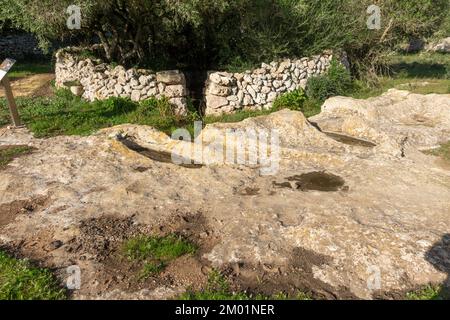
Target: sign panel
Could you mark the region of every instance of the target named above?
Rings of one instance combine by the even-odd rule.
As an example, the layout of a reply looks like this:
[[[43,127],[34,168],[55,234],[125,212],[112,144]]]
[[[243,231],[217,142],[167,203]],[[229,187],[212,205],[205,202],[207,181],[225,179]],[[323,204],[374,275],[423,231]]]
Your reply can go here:
[[[0,68],[0,82],[12,67],[15,63],[16,61],[12,59],[7,58],[1,63]]]

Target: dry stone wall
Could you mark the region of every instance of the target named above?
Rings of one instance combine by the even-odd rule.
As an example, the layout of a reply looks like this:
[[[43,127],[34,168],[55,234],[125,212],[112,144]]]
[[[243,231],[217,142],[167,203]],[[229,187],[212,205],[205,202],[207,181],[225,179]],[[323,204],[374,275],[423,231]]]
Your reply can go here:
[[[185,114],[187,111],[187,95],[186,82],[184,74],[177,70],[154,72],[144,69],[126,69],[122,66],[114,66],[104,63],[100,59],[79,58],[82,49],[73,47],[59,50],[56,54],[56,61],[55,70],[57,87],[69,87],[74,94],[77,94],[90,101],[106,99],[110,97],[120,97],[129,98],[134,101],[139,101],[154,97],[159,98],[163,96],[167,97],[171,103],[175,106],[177,114]]]
[[[205,115],[219,115],[225,113],[231,113],[241,109],[260,110],[266,108],[270,108],[277,97],[284,93],[293,91],[300,88],[305,89],[307,82],[310,77],[324,73],[328,68],[332,59],[332,55],[327,53],[309,58],[305,58],[294,60],[287,59],[279,62],[273,62],[269,64],[263,63],[260,68],[242,73],[212,72],[208,76],[206,83],[205,94]]]

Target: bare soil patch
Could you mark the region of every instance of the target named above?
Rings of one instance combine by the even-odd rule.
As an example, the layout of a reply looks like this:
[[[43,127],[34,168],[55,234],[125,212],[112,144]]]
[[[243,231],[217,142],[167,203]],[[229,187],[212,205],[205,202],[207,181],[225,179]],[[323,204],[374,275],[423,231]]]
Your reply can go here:
[[[245,291],[251,295],[261,294],[265,296],[273,296],[274,294],[283,293],[291,297],[295,298],[298,293],[305,293],[313,299],[357,299],[357,297],[351,293],[349,289],[343,287],[335,288],[315,278],[313,274],[312,267],[327,264],[333,259],[328,257],[300,247],[293,250],[291,257],[288,264],[279,266],[266,264],[254,265],[238,264],[226,267],[223,271],[235,291]]]
[[[101,292],[106,292],[117,289],[128,292],[134,292],[144,289],[152,290],[159,287],[182,286],[200,288],[207,280],[209,267],[204,266],[208,263],[200,257],[213,244],[212,235],[208,230],[204,217],[200,214],[185,214],[181,213],[174,216],[170,220],[156,226],[137,225],[132,217],[125,219],[113,217],[105,217],[83,221],[80,227],[80,235],[68,243],[64,250],[72,254],[81,255],[82,259],[90,259],[102,264],[104,268],[95,275],[100,287],[96,288]],[[145,234],[163,236],[169,234],[176,234],[182,236],[198,246],[198,251],[193,255],[183,256],[169,263],[167,267],[158,275],[143,279],[140,274],[142,267],[140,263],[128,260],[121,251],[125,240]]]
[[[55,75],[50,73],[45,73],[43,74],[38,74],[30,76],[16,80],[11,83],[12,90],[15,97],[44,96],[52,95],[53,93],[51,86],[51,81],[55,79]],[[0,98],[5,97],[3,86],[0,85]]]
[[[19,215],[24,214],[31,214],[36,211],[40,210],[42,208],[46,207],[49,198],[46,196],[42,196],[40,197],[36,197],[31,199],[23,200],[16,200],[12,202],[0,205],[0,229],[14,221]]]

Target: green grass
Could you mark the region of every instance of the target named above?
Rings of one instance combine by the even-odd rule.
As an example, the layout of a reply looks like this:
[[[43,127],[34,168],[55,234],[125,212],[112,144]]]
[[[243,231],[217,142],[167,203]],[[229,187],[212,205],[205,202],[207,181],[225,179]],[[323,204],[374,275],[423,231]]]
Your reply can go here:
[[[238,122],[250,117],[266,115],[284,108],[301,111],[308,117],[319,114],[322,100],[309,98],[300,90],[285,94],[277,98],[271,110],[252,111],[242,110],[230,115],[200,117],[190,103],[188,116],[176,116],[167,100],[163,99],[158,100],[153,98],[137,103],[121,98],[111,98],[103,101],[87,102],[78,97],[74,96],[67,90],[57,90],[54,96],[50,97],[26,98],[18,98],[17,102],[22,119],[36,137],[49,137],[59,135],[89,135],[100,129],[126,123],[146,125],[152,126],[170,135],[174,129],[185,128],[193,134],[193,121],[202,120],[205,125],[217,122]],[[450,93],[450,55],[424,53],[411,55],[395,55],[390,57],[391,76],[381,77],[378,85],[373,87],[357,81],[353,84],[353,89],[348,94],[353,97],[363,99],[379,95],[391,88],[403,89],[422,94],[435,93]],[[4,99],[0,99],[0,127],[10,122],[9,113]],[[49,66],[23,65],[21,71],[26,72],[40,72]]]
[[[439,156],[446,160],[446,161],[450,162],[450,141],[440,146],[440,148],[435,149],[427,151],[426,150],[426,154],[434,155],[435,156]]]
[[[193,254],[197,250],[195,245],[178,236],[172,234],[164,237],[145,236],[141,236],[127,240],[123,246],[124,255],[130,260],[139,262],[143,264],[143,267],[141,273],[141,278],[145,278],[156,275],[165,269],[166,265],[171,261],[186,254]]]
[[[293,297],[281,292],[270,296],[259,294],[253,295],[242,292],[232,292],[229,283],[221,273],[214,269],[210,274],[208,279],[208,283],[205,289],[201,291],[196,291],[188,290],[179,297],[180,300],[312,300],[308,294],[300,292]]]
[[[389,67],[391,71],[389,76],[380,77],[378,85],[370,87],[361,82],[356,81],[356,88],[350,95],[355,98],[364,99],[380,95],[392,88],[407,90],[413,93],[422,94],[428,94],[433,93],[442,94],[446,94],[450,93],[450,55],[435,53],[418,53],[420,54],[395,55],[389,56]]]
[[[443,287],[439,286],[437,286],[429,285],[421,289],[415,291],[409,292],[406,295],[406,299],[409,300],[449,300],[450,296],[448,290],[444,289]]]
[[[65,290],[60,287],[51,272],[45,269],[36,268],[30,265],[28,261],[24,260],[20,260],[13,258],[2,251],[0,251],[0,300],[58,300],[67,298]]]
[[[33,150],[33,148],[26,146],[11,146],[4,148],[0,148],[0,169],[4,168],[5,166],[15,158],[21,155],[28,154]]]
[[[17,62],[12,68],[8,75],[11,80],[15,80],[37,74],[48,73],[53,73],[53,65],[49,62]]]
[[[140,279],[145,279],[157,275],[165,269],[166,265],[164,262],[145,262],[140,274]]]
[[[423,78],[428,79],[432,78],[437,79],[449,79],[449,74],[450,58],[448,54],[422,52],[417,54],[396,54],[389,57],[389,63],[393,73],[406,78]]]
[[[188,116],[176,116],[166,98],[158,100],[153,98],[137,103],[128,99],[118,98],[111,98],[101,101],[89,102],[71,94],[69,90],[61,89],[56,91],[54,96],[50,97],[26,98],[18,98],[17,103],[22,120],[33,133],[35,137],[49,137],[61,135],[89,135],[100,129],[126,123],[129,123],[152,126],[170,135],[174,129],[185,128],[193,133],[193,125],[195,120],[203,120],[204,124],[219,122],[238,122],[250,117],[266,115],[284,108],[296,110],[302,110],[307,117],[320,113],[320,103],[306,98],[302,105],[291,103],[288,97],[296,93],[289,93],[278,98],[284,103],[279,103],[270,110],[251,111],[247,110],[239,111],[233,114],[227,114],[217,117],[207,116],[202,119],[191,107]],[[4,99],[0,99],[0,126],[8,124],[10,120],[8,109]]]
[[[54,96],[50,97],[26,98],[17,99],[17,103],[22,120],[36,137],[48,137],[60,135],[89,135],[102,128],[109,127],[125,123],[131,123],[152,126],[169,134],[175,129],[186,126],[188,124],[193,123],[193,119],[196,115],[191,112],[187,118],[175,115],[172,107],[166,98],[158,100],[153,98],[137,103],[133,102],[129,99],[117,98],[111,98],[102,101],[88,102],[71,94],[69,90],[62,89],[56,91]],[[5,100],[3,98],[0,102],[0,126],[8,124],[10,120]]]

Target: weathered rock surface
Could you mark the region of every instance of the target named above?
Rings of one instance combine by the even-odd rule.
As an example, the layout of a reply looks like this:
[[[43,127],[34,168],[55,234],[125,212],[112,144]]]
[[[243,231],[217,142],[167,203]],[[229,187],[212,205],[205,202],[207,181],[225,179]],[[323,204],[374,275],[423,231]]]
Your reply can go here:
[[[351,136],[367,139],[379,144],[383,142],[392,141],[398,144],[410,144],[417,148],[429,148],[450,140],[450,114],[449,109],[450,95],[438,95],[434,94],[426,95],[412,94],[407,91],[391,89],[382,96],[363,100],[354,99],[346,97],[335,97],[327,100],[322,107],[322,112],[317,116],[310,118],[310,121],[318,124],[322,130],[327,131],[343,132]]]
[[[328,286],[332,293],[345,288],[355,297],[370,298],[379,293],[367,284],[379,270],[381,292],[405,290],[429,283],[443,283],[450,273],[450,257],[448,243],[443,241],[450,230],[450,171],[435,164],[435,157],[422,154],[419,149],[432,147],[450,137],[450,95],[415,95],[400,91],[391,91],[380,97],[364,100],[337,97],[329,100],[324,104],[322,113],[311,120],[324,131],[335,131],[373,142],[375,147],[342,143],[322,132],[306,120],[301,113],[285,110],[266,116],[248,119],[240,123],[208,125],[199,136],[206,150],[236,142],[217,139],[225,131],[278,129],[280,137],[280,169],[273,175],[261,175],[259,166],[229,164],[217,161],[201,167],[189,168],[151,159],[126,147],[117,137],[127,137],[147,149],[168,152],[190,147],[191,143],[171,139],[164,134],[146,126],[124,125],[107,129],[89,137],[57,137],[43,140],[34,138],[24,129],[0,130],[0,145],[29,144],[37,149],[32,154],[14,160],[0,175],[0,207],[19,199],[24,200],[36,197],[46,197],[46,201],[31,213],[19,213],[6,224],[0,224],[0,241],[63,272],[66,266],[77,264],[82,269],[82,286],[74,297],[95,298],[105,297],[124,298],[166,298],[179,293],[191,283],[181,280],[173,281],[172,285],[145,291],[106,285],[98,279],[109,270],[98,258],[96,251],[71,250],[68,244],[83,236],[81,225],[83,221],[113,216],[153,228],[166,227],[182,212],[201,213],[208,230],[201,234],[211,246],[202,252],[203,262],[207,266],[251,265],[279,271],[288,280],[289,274],[284,275],[296,252],[311,252],[318,256],[301,255],[300,263],[294,264],[301,274],[309,270],[315,282]],[[302,174],[323,171],[344,184],[334,192],[308,191],[300,184]],[[49,244],[57,239],[64,245],[49,252],[41,250],[40,243]],[[199,155],[192,151],[191,158],[199,160]]]
[[[437,42],[429,44],[427,47],[428,52],[429,51],[443,53],[450,53],[450,37],[447,37]]]

